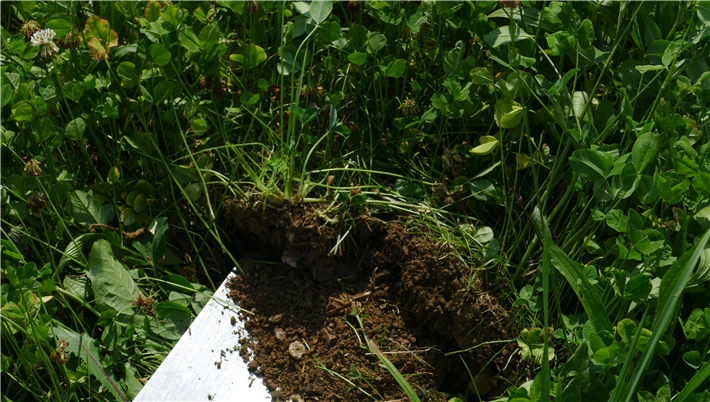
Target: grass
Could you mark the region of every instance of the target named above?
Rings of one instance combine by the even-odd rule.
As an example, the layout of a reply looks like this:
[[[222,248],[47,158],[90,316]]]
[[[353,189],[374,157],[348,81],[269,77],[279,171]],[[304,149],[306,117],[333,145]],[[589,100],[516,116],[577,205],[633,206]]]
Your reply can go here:
[[[706,2],[523,3],[511,9],[494,2],[244,2],[162,3],[10,2],[0,3],[2,207],[2,361],[3,400],[132,399],[214,291],[219,262],[237,263],[243,248],[218,221],[226,198],[322,204],[324,219],[343,226],[340,244],[348,248],[348,225],[360,209],[409,215],[416,224],[451,247],[451,254],[473,267],[460,291],[477,293],[475,277],[506,286],[500,301],[511,310],[519,333],[520,358],[532,361],[529,371],[517,373],[507,399],[634,400],[667,394],[676,400],[696,400],[708,387],[709,313],[707,242],[710,171],[708,152],[710,81],[707,57],[710,10]],[[38,28],[53,28],[58,53],[48,43],[34,46],[28,40]],[[170,293],[194,295],[194,303],[171,300]],[[154,299],[149,309],[134,304],[140,294]],[[81,341],[66,339],[70,335],[97,341],[80,352]]]

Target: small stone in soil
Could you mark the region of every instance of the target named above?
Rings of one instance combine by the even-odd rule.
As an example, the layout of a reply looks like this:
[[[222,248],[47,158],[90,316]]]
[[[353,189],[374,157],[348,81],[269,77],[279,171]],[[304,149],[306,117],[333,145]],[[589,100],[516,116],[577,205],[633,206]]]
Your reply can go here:
[[[268,321],[271,323],[277,324],[281,322],[283,319],[283,315],[281,314],[277,314],[271,317],[270,317]]]
[[[233,316],[231,318],[231,325],[233,325],[233,327],[236,323],[236,318],[237,317]]]
[[[257,361],[255,360],[251,360],[248,365],[248,369],[251,371],[256,371],[259,365]]]
[[[286,339],[287,334],[286,333],[283,329],[279,328],[276,328],[274,331],[275,336],[279,341],[284,342]]]
[[[303,355],[306,351],[305,347],[302,343],[298,341],[295,341],[290,344],[289,348],[289,352],[292,357],[300,360],[303,356]]]

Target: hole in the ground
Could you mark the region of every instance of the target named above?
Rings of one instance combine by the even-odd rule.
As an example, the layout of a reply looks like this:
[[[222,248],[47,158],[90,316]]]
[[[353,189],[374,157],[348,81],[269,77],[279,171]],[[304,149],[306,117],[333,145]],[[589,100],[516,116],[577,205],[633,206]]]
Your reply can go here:
[[[417,392],[428,394],[430,400],[446,400],[444,394],[464,393],[470,384],[469,376],[459,356],[463,357],[474,376],[489,364],[478,387],[481,394],[489,394],[503,387],[500,371],[513,353],[512,344],[503,350],[485,345],[472,352],[450,355],[445,354],[487,342],[512,338],[506,312],[490,294],[460,291],[462,278],[471,271],[458,260],[445,257],[446,248],[427,237],[407,229],[401,221],[384,222],[365,215],[355,218],[348,227],[329,224],[311,206],[291,205],[249,207],[245,202],[229,202],[223,220],[233,230],[234,236],[249,237],[243,244],[258,244],[260,250],[243,266],[246,276],[239,275],[229,285],[231,297],[242,307],[256,313],[245,322],[251,337],[251,352],[242,354],[278,400],[298,395],[326,400],[371,400],[369,396],[384,400],[404,398],[405,394],[376,354],[366,348],[368,340],[375,344],[382,356],[391,361]],[[360,310],[360,321],[353,314],[353,309]]]

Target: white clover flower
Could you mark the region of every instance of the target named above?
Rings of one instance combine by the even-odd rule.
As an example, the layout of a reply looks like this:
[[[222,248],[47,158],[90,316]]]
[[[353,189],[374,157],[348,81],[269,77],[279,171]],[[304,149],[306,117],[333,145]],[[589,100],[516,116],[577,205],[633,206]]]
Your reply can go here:
[[[31,42],[33,46],[37,46],[46,45],[53,43],[53,40],[56,34],[52,29],[43,29],[45,30],[40,30],[36,32],[32,35]]]
[[[41,55],[45,58],[49,58],[55,55],[59,51],[59,47],[53,42],[55,36],[55,32],[51,29],[43,29],[45,30],[40,30],[33,34],[31,40],[31,44],[34,46],[42,46]]]

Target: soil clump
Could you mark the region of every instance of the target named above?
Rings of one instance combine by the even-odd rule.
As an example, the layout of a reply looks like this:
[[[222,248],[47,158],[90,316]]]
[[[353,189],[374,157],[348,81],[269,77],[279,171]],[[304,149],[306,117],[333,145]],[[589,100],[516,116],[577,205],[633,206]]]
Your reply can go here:
[[[255,313],[242,316],[250,336],[242,339],[241,356],[262,379],[276,400],[332,401],[409,400],[393,377],[375,356],[364,347],[368,339],[374,342],[385,357],[393,363],[423,400],[445,401],[445,393],[459,393],[469,388],[472,394],[483,397],[500,393],[507,387],[503,379],[512,373],[513,343],[485,344],[470,351],[451,354],[486,342],[515,338],[506,312],[494,296],[475,290],[481,287],[476,278],[472,288],[464,289],[473,270],[448,254],[450,250],[423,234],[421,228],[408,227],[403,217],[386,216],[374,217],[365,212],[342,223],[329,223],[328,213],[303,204],[268,204],[229,200],[222,218],[234,236],[244,244],[258,244],[260,250],[242,268],[247,276],[239,275],[228,284],[231,298],[243,308]],[[364,330],[353,314],[353,308],[360,309]],[[476,380],[471,381],[467,368]]]

